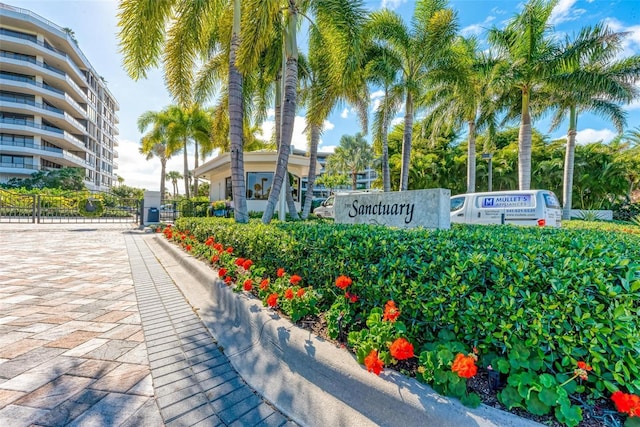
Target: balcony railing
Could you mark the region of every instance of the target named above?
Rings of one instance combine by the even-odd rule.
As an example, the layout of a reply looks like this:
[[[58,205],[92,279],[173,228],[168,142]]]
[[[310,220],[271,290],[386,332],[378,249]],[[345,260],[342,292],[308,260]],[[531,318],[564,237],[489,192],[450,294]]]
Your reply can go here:
[[[66,93],[61,90],[49,85],[45,83],[38,82],[30,78],[11,75],[10,74],[0,73],[0,78],[8,80],[18,81],[37,86],[38,87],[63,95]]]
[[[64,130],[48,125],[38,124],[31,120],[23,119],[10,118],[0,117],[0,123],[18,125],[36,128],[60,134],[64,134]]]

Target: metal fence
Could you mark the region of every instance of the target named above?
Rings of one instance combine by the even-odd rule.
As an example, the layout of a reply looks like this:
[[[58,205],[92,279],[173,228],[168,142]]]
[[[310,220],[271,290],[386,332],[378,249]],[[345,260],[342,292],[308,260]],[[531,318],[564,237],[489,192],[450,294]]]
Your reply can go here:
[[[53,195],[45,193],[25,194],[10,190],[0,189],[0,222],[33,223],[84,223],[127,222],[140,223],[140,200],[133,198],[125,198],[109,193],[68,192],[60,195]]]

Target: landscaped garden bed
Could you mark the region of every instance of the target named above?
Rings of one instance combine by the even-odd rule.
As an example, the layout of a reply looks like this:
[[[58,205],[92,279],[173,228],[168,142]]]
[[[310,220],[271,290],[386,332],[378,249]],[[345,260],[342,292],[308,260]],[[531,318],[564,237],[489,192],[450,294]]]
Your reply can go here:
[[[570,229],[454,226],[450,231],[397,230],[381,227],[307,223],[239,224],[224,219],[184,218],[165,230],[165,236],[218,269],[219,277],[236,292],[251,292],[268,305],[290,317],[292,321],[349,346],[367,369],[376,374],[385,369],[397,369],[430,384],[436,391],[456,397],[471,407],[483,402],[543,421],[570,425],[619,425],[629,414],[625,424],[632,425],[640,418],[640,324],[640,240],[636,226],[626,225],[601,231],[581,229],[570,223]]]

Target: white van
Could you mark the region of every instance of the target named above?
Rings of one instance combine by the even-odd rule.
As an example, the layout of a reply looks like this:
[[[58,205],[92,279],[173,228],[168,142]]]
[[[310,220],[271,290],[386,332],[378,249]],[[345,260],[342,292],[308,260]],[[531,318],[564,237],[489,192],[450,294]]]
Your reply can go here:
[[[561,227],[562,210],[557,198],[553,192],[546,190],[515,190],[513,191],[504,191],[480,193],[471,193],[452,196],[450,200],[450,215],[451,223],[482,224],[509,224],[533,226],[546,226]]]

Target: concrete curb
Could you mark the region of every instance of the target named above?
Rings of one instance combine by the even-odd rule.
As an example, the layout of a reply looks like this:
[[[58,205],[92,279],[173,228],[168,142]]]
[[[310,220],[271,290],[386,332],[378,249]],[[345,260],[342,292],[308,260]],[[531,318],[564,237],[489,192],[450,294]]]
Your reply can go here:
[[[542,425],[485,405],[475,409],[466,408],[456,400],[443,397],[424,384],[390,370],[384,371],[379,377],[367,372],[349,351],[297,327],[271,310],[264,308],[261,301],[245,294],[234,293],[218,280],[211,267],[189,255],[159,235],[155,235],[147,240],[150,247],[221,346],[231,363],[245,381],[266,399],[297,423],[309,426],[334,425],[359,427],[368,425],[409,427],[414,426],[539,426]]]

